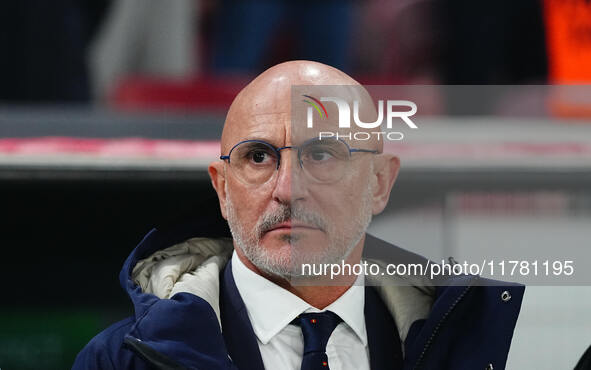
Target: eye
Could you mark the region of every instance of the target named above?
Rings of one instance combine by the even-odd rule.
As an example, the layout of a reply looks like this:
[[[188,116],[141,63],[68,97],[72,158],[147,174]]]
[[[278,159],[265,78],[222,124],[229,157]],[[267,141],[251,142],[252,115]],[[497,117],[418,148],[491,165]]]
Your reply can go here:
[[[270,155],[266,151],[260,150],[254,150],[249,153],[249,158],[255,163],[264,163],[264,162],[269,160],[270,159]]]
[[[325,161],[329,160],[334,157],[331,153],[326,150],[325,150],[318,148],[308,153],[308,157],[313,161]]]
[[[274,163],[276,161],[275,157],[275,153],[273,153],[271,149],[261,146],[256,146],[247,149],[241,157],[245,159],[248,162],[253,165],[265,165]]]
[[[302,155],[302,160],[312,163],[320,164],[332,162],[336,160],[343,160],[348,152],[346,147],[342,146],[338,141],[327,141],[325,142],[313,142],[303,148]]]

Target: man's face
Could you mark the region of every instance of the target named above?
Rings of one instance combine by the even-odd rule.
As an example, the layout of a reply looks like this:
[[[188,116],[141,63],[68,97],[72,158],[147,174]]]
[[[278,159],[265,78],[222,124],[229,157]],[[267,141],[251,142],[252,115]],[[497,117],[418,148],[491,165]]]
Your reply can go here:
[[[302,264],[337,263],[350,257],[360,258],[364,234],[373,214],[379,213],[385,206],[398,169],[398,158],[355,152],[347,162],[346,170],[337,181],[319,182],[301,167],[296,147],[280,150],[280,166],[263,181],[245,181],[244,171],[240,174],[235,165],[224,161],[211,163],[209,170],[213,185],[217,191],[223,216],[227,219],[237,251],[261,272],[285,278],[297,276]],[[291,117],[291,86],[312,80],[334,78],[335,83],[348,76],[320,64],[321,72],[313,62],[294,62],[287,67],[260,76],[237,97],[229,111],[222,136],[222,155],[228,155],[234,146],[244,140],[262,140],[276,148],[288,146],[299,146],[307,140],[318,136],[318,131],[304,130],[306,122],[297,117]],[[375,141],[356,142],[345,140],[353,148],[372,150],[379,149]],[[267,156],[240,156],[249,159],[253,169],[258,168],[253,162],[266,160]],[[328,113],[331,117],[337,117],[336,110]],[[317,130],[323,128],[319,123]]]
[[[286,149],[281,152],[280,168],[263,184],[248,184],[234,172],[231,166],[226,165],[226,179],[225,188],[227,196],[226,216],[237,246],[256,267],[265,272],[287,278],[297,274],[303,263],[336,263],[346,258],[361,239],[371,219],[372,213],[371,183],[372,159],[369,155],[354,156],[348,163],[348,170],[338,182],[319,183],[304,173],[300,167],[296,149]],[[293,135],[290,111],[258,112],[244,118],[244,122],[233,134],[232,145],[247,139],[263,140],[277,147],[300,145],[308,138],[301,135]]]

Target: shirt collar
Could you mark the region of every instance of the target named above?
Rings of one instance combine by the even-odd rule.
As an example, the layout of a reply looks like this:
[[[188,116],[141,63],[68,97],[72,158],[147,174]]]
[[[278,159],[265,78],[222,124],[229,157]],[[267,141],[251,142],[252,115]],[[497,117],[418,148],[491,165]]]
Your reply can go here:
[[[266,344],[300,314],[304,312],[321,312],[297,296],[254,272],[246,267],[234,251],[232,258],[232,273],[238,290],[243,300],[255,334],[262,343]],[[365,295],[363,275],[359,275],[355,283],[340,297],[326,308],[338,315],[357,335],[364,345],[367,345],[367,337],[364,313],[364,303]]]
[[[353,285],[341,296],[335,301],[325,308],[325,310],[334,312],[336,314],[353,330],[365,346],[367,346],[367,336],[364,311],[365,297],[364,275],[360,274]]]

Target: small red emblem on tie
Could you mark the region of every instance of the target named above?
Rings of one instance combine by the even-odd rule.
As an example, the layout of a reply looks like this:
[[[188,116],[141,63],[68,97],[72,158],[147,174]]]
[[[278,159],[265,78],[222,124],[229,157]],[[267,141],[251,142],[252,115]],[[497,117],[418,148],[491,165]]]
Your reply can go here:
[[[325,361],[323,361],[322,364],[322,366],[328,366],[328,363]]]
[[[317,323],[317,319],[312,319],[309,321],[313,324]]]

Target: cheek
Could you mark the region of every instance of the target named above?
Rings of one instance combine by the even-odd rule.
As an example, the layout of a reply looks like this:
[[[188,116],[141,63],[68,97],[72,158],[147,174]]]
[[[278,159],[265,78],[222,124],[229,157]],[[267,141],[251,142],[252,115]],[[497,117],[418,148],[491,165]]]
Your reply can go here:
[[[365,172],[363,175],[346,178],[339,182],[330,186],[323,190],[321,195],[317,197],[325,215],[329,216],[329,221],[336,226],[341,225],[344,227],[362,211],[368,189],[368,181]]]
[[[231,200],[235,213],[243,226],[250,227],[254,227],[260,216],[263,214],[269,199],[269,197],[265,191],[259,187],[255,188],[246,186],[238,181],[229,181],[227,190],[228,196]]]
[[[337,227],[346,227],[348,221],[354,214],[360,210],[361,200],[362,197],[359,186],[348,181],[342,181],[326,187],[317,192],[315,198],[317,203],[320,207],[322,213],[327,217],[327,221]]]

